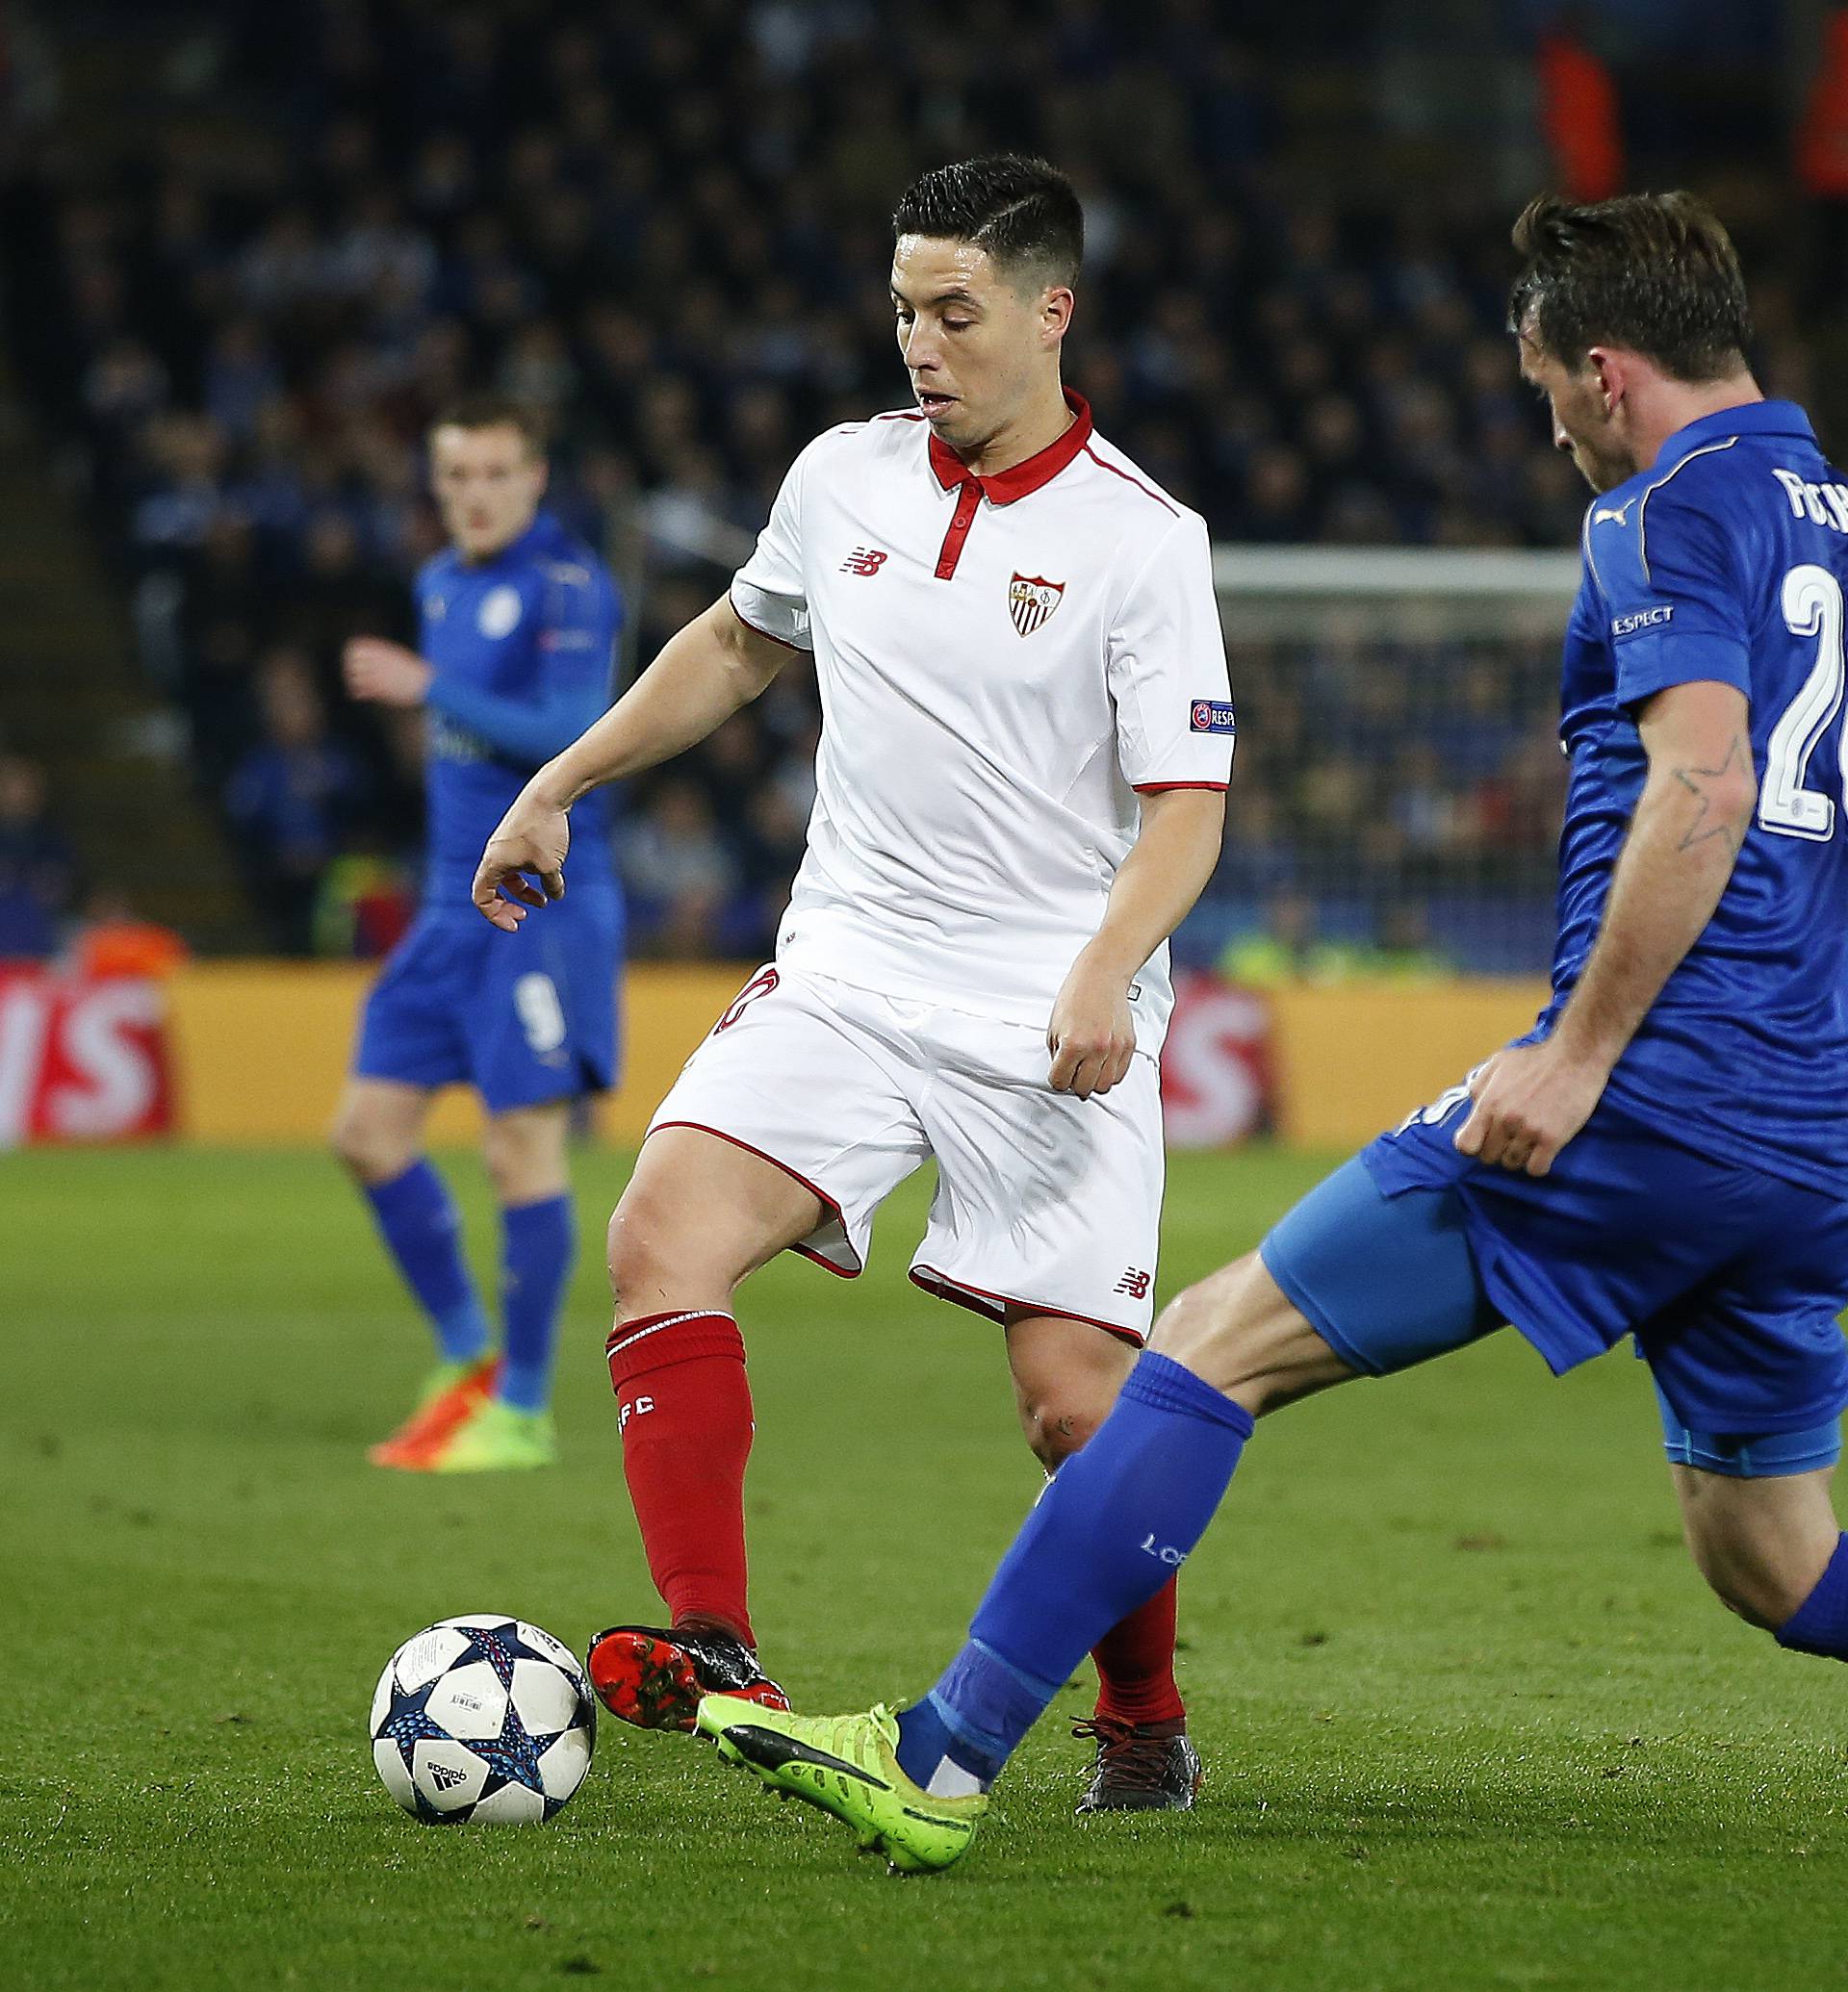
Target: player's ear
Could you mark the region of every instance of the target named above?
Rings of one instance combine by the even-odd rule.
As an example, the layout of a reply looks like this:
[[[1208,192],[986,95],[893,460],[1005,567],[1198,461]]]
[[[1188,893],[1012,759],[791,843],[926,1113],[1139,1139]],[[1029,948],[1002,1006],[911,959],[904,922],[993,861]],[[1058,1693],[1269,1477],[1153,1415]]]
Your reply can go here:
[[[1050,286],[1042,293],[1040,309],[1042,339],[1048,346],[1062,342],[1069,326],[1075,307],[1075,297],[1071,288],[1064,286]]]
[[[1630,356],[1618,348],[1595,345],[1587,354],[1590,369],[1596,375],[1604,415],[1607,420],[1614,418],[1631,384]]]

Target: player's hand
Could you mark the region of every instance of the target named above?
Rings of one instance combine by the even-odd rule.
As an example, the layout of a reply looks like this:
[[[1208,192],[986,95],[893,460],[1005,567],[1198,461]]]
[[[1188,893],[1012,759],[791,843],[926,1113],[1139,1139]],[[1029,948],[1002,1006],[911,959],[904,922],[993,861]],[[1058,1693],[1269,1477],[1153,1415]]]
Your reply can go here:
[[[1536,1177],[1548,1175],[1553,1161],[1587,1122],[1606,1085],[1610,1068],[1567,1053],[1553,1039],[1506,1049],[1485,1062],[1471,1079],[1473,1108],[1453,1138],[1457,1150],[1483,1162]]]
[[[411,709],[424,703],[434,673],[432,667],[418,653],[401,645],[380,638],[361,636],[349,640],[343,650],[343,675],[348,693],[356,700]]]
[[[1053,1089],[1086,1099],[1107,1092],[1126,1076],[1137,1046],[1126,978],[1081,954],[1067,976],[1053,1008],[1046,1039],[1051,1058],[1049,1081]]]
[[[569,845],[569,823],[565,809],[532,793],[530,787],[518,797],[486,845],[473,884],[473,904],[494,926],[511,933],[526,916],[526,907],[541,907],[565,896],[564,864]]]

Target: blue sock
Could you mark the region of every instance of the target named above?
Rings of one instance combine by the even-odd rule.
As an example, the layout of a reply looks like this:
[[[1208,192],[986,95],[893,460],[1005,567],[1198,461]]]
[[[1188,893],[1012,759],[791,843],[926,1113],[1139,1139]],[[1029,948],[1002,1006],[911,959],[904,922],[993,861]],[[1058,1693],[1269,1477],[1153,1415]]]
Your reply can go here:
[[[491,1328],[462,1257],[458,1213],[441,1177],[425,1157],[390,1182],[365,1187],[384,1240],[401,1274],[433,1325],[443,1359],[463,1364],[480,1358],[491,1344]]]
[[[504,1328],[503,1362],[496,1395],[502,1401],[526,1412],[542,1411],[549,1401],[559,1315],[572,1268],[575,1247],[575,1214],[570,1196],[564,1195],[503,1209],[502,1296]]]
[[[1046,1684],[1018,1675],[1000,1657],[973,1640],[961,1652],[931,1694],[899,1716],[898,1762],[914,1783],[940,1796],[957,1796],[987,1789],[998,1776],[1013,1747],[1040,1716],[1060,1684]]]
[[[1817,1583],[1798,1610],[1774,1635],[1780,1645],[1787,1648],[1826,1657],[1848,1660],[1848,1534],[1843,1535]]]
[[[1151,1351],[1140,1357],[1106,1421],[1085,1447],[1060,1468],[1005,1557],[972,1622],[970,1641],[925,1700],[900,1717],[900,1762],[917,1782],[932,1751],[986,1785],[1102,1635],[1163,1589],[1204,1532],[1225,1492],[1254,1422],[1247,1412],[1180,1365]]]

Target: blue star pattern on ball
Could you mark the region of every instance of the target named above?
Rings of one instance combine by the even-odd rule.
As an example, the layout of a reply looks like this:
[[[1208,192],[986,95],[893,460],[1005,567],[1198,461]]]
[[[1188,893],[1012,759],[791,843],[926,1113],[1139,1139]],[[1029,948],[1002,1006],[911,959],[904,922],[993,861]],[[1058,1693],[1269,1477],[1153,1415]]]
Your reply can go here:
[[[414,1749],[419,1741],[447,1739],[447,1731],[426,1713],[426,1703],[437,1681],[432,1680],[412,1691],[394,1686],[389,1712],[375,1730],[375,1740],[389,1740],[396,1745],[415,1797],[420,1817],[438,1822],[459,1816],[443,1814],[429,1804],[416,1786]]]
[[[529,1735],[517,1710],[510,1706],[500,1738],[471,1745],[475,1754],[489,1767],[489,1775],[481,1795],[484,1799],[510,1783],[518,1783],[544,1796],[544,1787],[539,1766],[540,1752],[557,1739],[555,1735],[536,1738]]]
[[[520,1622],[509,1620],[491,1624],[469,1621],[448,1622],[468,1634],[471,1640],[471,1651],[454,1664],[470,1659],[485,1659],[493,1669],[503,1688],[512,1689],[514,1661],[520,1658],[553,1660],[552,1655],[541,1651],[524,1641]]]

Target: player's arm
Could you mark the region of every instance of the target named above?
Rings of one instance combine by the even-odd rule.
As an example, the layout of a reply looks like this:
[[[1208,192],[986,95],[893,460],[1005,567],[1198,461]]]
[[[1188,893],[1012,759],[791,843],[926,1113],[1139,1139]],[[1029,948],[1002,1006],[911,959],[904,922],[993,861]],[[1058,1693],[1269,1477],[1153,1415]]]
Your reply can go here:
[[[510,932],[525,916],[525,909],[563,896],[569,809],[584,793],[666,760],[706,737],[727,718],[763,692],[794,653],[793,649],[747,626],[727,598],[722,598],[675,635],[627,693],[565,749],[540,768],[516,800],[486,846],[474,884],[474,903],[492,923]],[[537,876],[537,887],[524,874]]]
[[[349,641],[343,651],[343,671],[348,691],[355,699],[406,708],[427,704],[512,761],[535,768],[563,750],[596,719],[606,703],[611,633],[590,588],[554,591],[565,599],[552,604],[544,623],[541,681],[529,696],[512,696],[439,670],[416,651],[383,639],[362,636]]]
[[[1126,1075],[1137,1045],[1128,990],[1138,973],[1194,906],[1217,865],[1223,832],[1224,793],[1215,788],[1176,787],[1144,794],[1141,833],[1115,877],[1100,930],[1076,958],[1056,1000],[1048,1031],[1051,1086],[1085,1098],[1107,1091]]]
[[[604,704],[602,684],[585,682],[558,687],[531,700],[511,697],[442,673],[416,651],[387,639],[364,636],[350,639],[343,651],[343,674],[349,695],[357,700],[405,709],[425,705],[442,713],[510,759],[535,766],[561,751],[594,720]]]
[[[372,636],[355,636],[345,644],[342,655],[343,677],[348,694],[356,700],[400,708],[412,708],[424,704],[435,677],[434,667],[417,651],[396,641]]]
[[[1733,684],[1699,681],[1674,685],[1654,695],[1638,715],[1649,772],[1613,876],[1601,931],[1572,997],[1547,1040],[1502,1053],[1485,1066],[1476,1085],[1474,1109],[1455,1137],[1457,1149],[1483,1162],[1542,1176],[1596,1108],[1613,1067],[1669,979],[1710,920],[1730,881],[1757,803],[1747,696]]]
[[[1116,712],[1119,772],[1142,795],[1141,831],[1115,877],[1100,928],[1075,959],[1053,1006],[1047,1035],[1052,1087],[1085,1098],[1107,1091],[1127,1074],[1136,1047],[1129,991],[1133,981],[1195,903],[1218,862],[1233,755],[1235,724],[1205,523],[1190,513],[1178,518],[1127,583],[1108,628],[1107,678]]]

